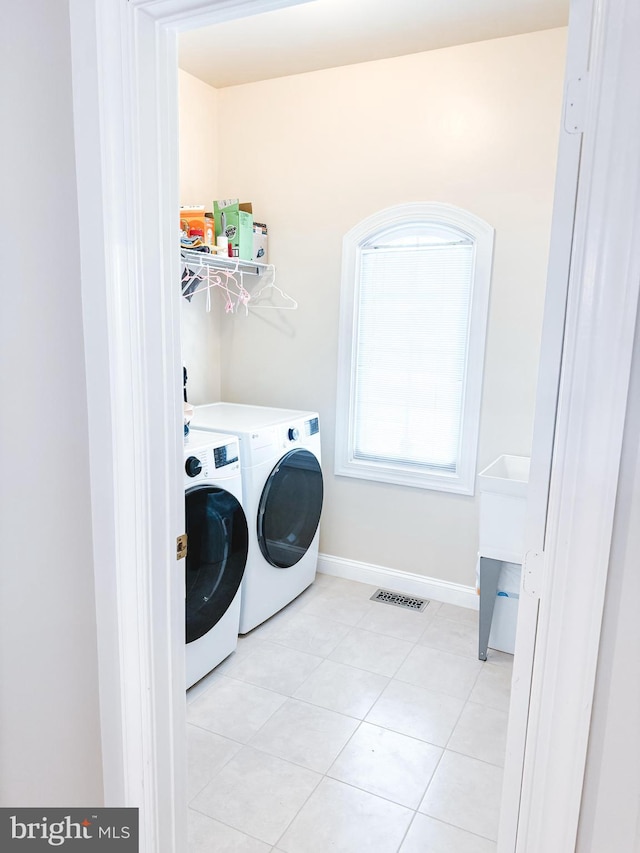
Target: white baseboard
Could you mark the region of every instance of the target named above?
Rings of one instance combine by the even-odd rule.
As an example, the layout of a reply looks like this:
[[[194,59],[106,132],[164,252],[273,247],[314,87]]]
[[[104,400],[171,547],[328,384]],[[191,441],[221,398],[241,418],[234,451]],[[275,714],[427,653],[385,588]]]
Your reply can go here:
[[[318,559],[317,571],[321,573],[386,588],[397,592],[473,609],[478,609],[478,598],[475,587],[467,586],[404,571],[320,553]]]

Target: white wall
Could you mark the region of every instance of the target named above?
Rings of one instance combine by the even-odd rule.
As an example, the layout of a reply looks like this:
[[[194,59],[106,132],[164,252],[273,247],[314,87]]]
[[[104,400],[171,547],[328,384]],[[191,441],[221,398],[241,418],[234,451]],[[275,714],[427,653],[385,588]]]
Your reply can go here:
[[[558,29],[219,90],[219,193],[254,202],[254,214],[269,225],[270,258],[277,266],[279,284],[299,301],[299,311],[222,318],[222,397],[229,400],[320,410],[326,486],[321,548],[326,553],[472,585],[477,544],[478,502],[474,498],[334,477],[333,466],[341,242],[343,234],[364,217],[387,206],[410,201],[440,201],[460,206],[487,220],[496,230],[496,239],[479,454],[481,468],[501,453],[529,454],[560,114],[566,30]]]
[[[184,71],[179,71],[179,142],[180,164],[180,205],[204,205],[211,211],[213,199],[217,198],[218,157],[218,91]],[[205,309],[206,296],[202,293],[193,297],[191,301],[183,300],[181,322],[183,360],[188,370],[188,396],[191,403],[198,404],[220,400],[220,327],[219,294],[212,293],[212,309],[208,314]]]
[[[3,4],[0,25],[0,54],[8,73],[2,75],[3,130],[0,139],[3,208],[0,236],[4,274],[0,318],[0,360],[3,365],[0,414],[1,455],[0,514],[2,561],[0,588],[0,801],[3,806],[100,806],[103,800],[97,672],[96,628],[92,554],[87,418],[79,270],[78,227],[73,136],[68,0],[34,0],[25,4]]]

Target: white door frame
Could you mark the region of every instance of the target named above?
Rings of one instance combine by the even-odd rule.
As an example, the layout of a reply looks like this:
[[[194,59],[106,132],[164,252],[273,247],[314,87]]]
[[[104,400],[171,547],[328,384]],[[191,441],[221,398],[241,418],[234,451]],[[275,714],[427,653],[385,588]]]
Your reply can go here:
[[[82,293],[88,393],[99,677],[105,805],[140,806],[140,853],[183,853],[186,849],[186,730],[184,650],[184,567],[175,560],[177,536],[184,531],[184,489],[180,474],[183,454],[180,332],[179,243],[177,30],[295,4],[289,0],[70,0],[73,96],[80,224]]]
[[[186,847],[183,569],[174,557],[176,536],[183,531],[182,442],[177,225],[177,30],[296,4],[287,0],[70,0],[78,189],[81,224],[82,291],[87,371],[103,751],[106,805],[141,806],[142,853],[183,853]],[[634,98],[640,63],[635,53],[640,27],[634,0],[596,0],[580,184],[567,317],[535,660],[524,756],[525,768],[517,836],[517,853],[573,853],[589,727],[640,277],[640,189],[636,151],[640,149],[640,100]],[[514,847],[501,841],[500,853],[512,853]]]
[[[547,519],[562,355],[565,333],[565,321],[583,133],[583,127],[577,117],[576,94],[586,90],[594,0],[572,3],[566,55],[564,91],[543,323],[538,371],[538,381],[528,494],[525,539],[525,557],[519,605],[514,676],[511,693],[499,833],[499,850],[511,853],[515,848],[519,822],[522,781],[541,590],[540,575],[543,567],[547,530]]]
[[[540,606],[526,744],[516,853],[563,852],[575,849],[589,734],[627,404],[640,284],[640,104],[636,86],[640,75],[640,8],[635,0],[596,0],[593,9],[587,86],[577,120],[584,128],[569,287],[543,570],[540,582]]]

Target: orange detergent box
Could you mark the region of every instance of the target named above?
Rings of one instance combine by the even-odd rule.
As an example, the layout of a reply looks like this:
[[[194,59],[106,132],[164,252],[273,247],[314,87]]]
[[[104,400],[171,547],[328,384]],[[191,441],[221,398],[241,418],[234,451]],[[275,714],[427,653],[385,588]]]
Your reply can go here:
[[[204,243],[206,230],[205,205],[201,206],[185,206],[180,208],[180,225],[181,237],[200,237]]]

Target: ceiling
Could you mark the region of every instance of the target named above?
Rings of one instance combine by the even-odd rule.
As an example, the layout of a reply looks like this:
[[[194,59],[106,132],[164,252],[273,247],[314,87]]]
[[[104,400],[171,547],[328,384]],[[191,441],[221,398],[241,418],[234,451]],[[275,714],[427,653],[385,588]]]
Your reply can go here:
[[[220,88],[327,68],[410,54],[445,47],[564,26],[568,23],[569,0],[315,0],[309,3],[223,23],[180,34],[179,63],[181,68],[216,88]]]

